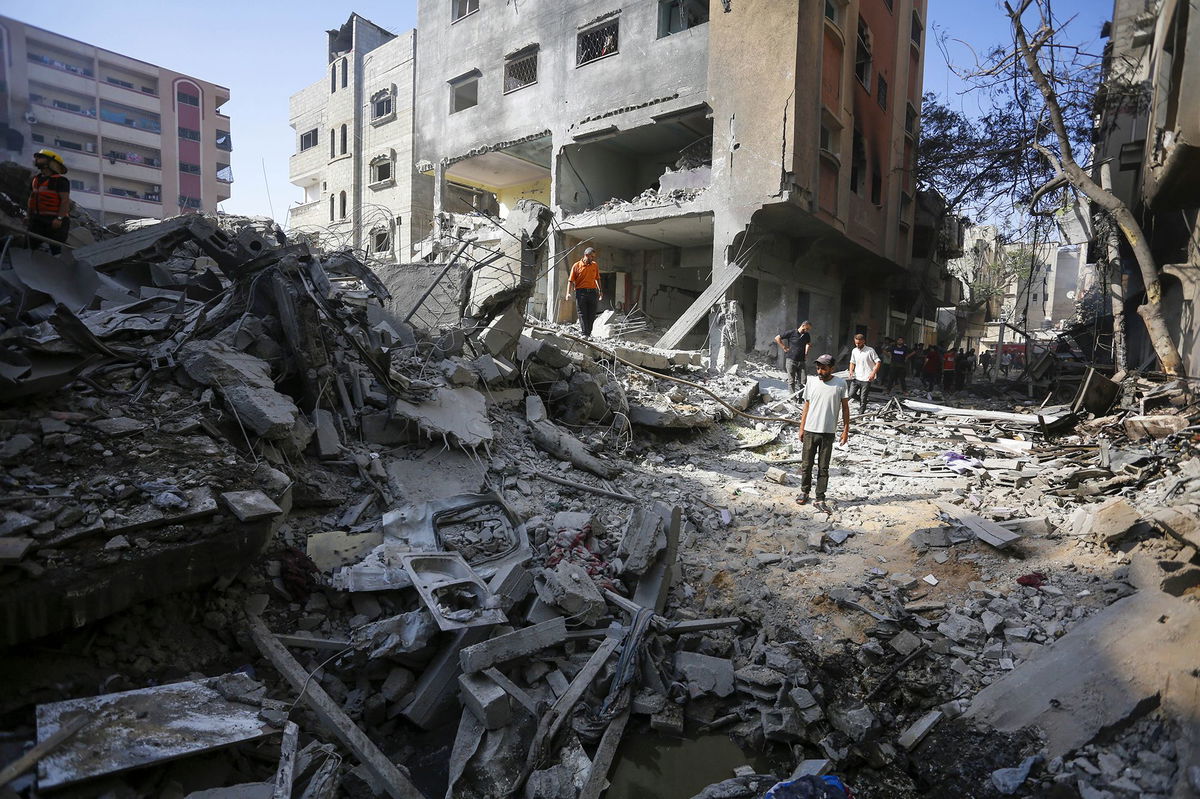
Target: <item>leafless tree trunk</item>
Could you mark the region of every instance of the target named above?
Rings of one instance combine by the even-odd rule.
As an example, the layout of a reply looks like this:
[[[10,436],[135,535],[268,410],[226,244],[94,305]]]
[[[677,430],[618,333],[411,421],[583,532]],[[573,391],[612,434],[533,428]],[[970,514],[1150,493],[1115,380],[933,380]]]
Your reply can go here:
[[[1150,340],[1165,372],[1172,375],[1182,374],[1182,360],[1169,332],[1161,307],[1161,286],[1157,265],[1143,232],[1126,204],[1113,194],[1096,183],[1079,165],[1074,158],[1069,137],[1055,89],[1038,61],[1038,50],[1052,39],[1052,31],[1043,24],[1030,43],[1021,19],[1023,13],[1035,0],[1023,0],[1016,11],[1007,1],[1005,7],[1013,27],[1017,50],[1045,102],[1050,124],[1059,143],[1058,155],[1038,143],[1031,144],[1055,169],[1057,179],[1064,179],[1113,219],[1132,249],[1139,266],[1146,291],[1146,302],[1137,308],[1146,326]]]
[[[1119,252],[1119,241],[1117,229],[1111,223],[1107,228],[1104,248],[1105,252],[1102,277],[1104,289],[1111,292],[1111,310],[1113,321],[1113,344],[1112,355],[1115,367],[1119,371],[1123,372],[1127,370],[1127,354],[1124,313],[1125,282]],[[1102,188],[1111,191],[1112,186],[1110,165],[1106,163],[1100,166],[1100,173]]]

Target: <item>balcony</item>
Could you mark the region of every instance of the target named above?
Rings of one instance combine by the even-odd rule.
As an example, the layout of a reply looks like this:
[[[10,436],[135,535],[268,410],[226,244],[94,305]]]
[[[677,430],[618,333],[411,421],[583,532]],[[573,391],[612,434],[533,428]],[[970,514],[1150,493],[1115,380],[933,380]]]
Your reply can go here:
[[[123,190],[110,188],[102,197],[102,206],[104,210],[139,217],[160,217],[163,212],[161,195],[153,195],[147,194],[142,197],[134,197],[112,194],[114,190],[121,191]],[[144,197],[156,197],[159,199],[151,200]]]
[[[136,88],[132,89],[101,81],[97,82],[99,96],[105,100],[142,110],[158,113],[161,108],[161,102],[158,96],[140,91]]]
[[[161,168],[152,167],[144,163],[137,163],[111,157],[112,153],[103,156],[102,168],[104,175],[154,184],[161,184],[163,180]]]
[[[55,104],[47,98],[42,98],[35,100],[31,97],[33,107],[32,112],[37,121],[35,124],[43,124],[70,131],[82,131],[94,136],[96,129],[96,115],[93,109],[71,110]]]
[[[290,229],[307,226],[323,226],[328,225],[328,201],[319,198],[310,202],[293,206],[289,209],[288,224]]]
[[[307,149],[301,152],[291,155],[289,159],[289,181],[298,185],[312,182],[303,179],[321,171],[328,160],[325,154],[326,148],[319,145]]]
[[[133,127],[101,119],[100,124],[100,133],[104,139],[119,139],[134,145],[155,149],[159,149],[162,141],[162,135]]]

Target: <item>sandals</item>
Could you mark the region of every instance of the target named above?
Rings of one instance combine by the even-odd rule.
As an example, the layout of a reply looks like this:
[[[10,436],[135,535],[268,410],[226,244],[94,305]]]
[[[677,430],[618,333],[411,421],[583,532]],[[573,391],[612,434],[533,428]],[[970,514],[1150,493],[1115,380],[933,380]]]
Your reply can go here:
[[[795,499],[796,504],[803,506],[809,503],[809,494],[803,494]]]

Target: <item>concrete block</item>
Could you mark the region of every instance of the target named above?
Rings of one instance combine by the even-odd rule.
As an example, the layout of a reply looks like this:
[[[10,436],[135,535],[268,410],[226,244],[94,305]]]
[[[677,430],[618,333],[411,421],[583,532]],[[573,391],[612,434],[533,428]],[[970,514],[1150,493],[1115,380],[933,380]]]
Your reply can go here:
[[[935,709],[930,711],[920,718],[901,734],[897,741],[898,744],[907,750],[913,750],[944,716],[943,712]]]
[[[1102,542],[1109,543],[1119,539],[1141,520],[1141,513],[1123,498],[1116,497],[1108,500],[1097,507],[1092,508],[1089,527],[1089,531],[1092,536]]]
[[[765,479],[768,481],[787,486],[789,477],[788,473],[784,470],[776,467],[769,467],[765,475]]]
[[[265,518],[269,518],[282,514],[283,510],[261,490],[253,490],[226,492],[220,495],[223,504],[242,522],[254,521]]]
[[[676,736],[682,736],[684,731],[684,716],[683,707],[672,702],[667,702],[662,709],[651,716],[651,726],[654,730],[667,733]]]
[[[331,412],[327,409],[317,408],[313,413],[313,421],[316,432],[315,436],[318,455],[321,459],[331,459],[339,457],[341,453],[341,440]]]
[[[667,355],[657,352],[651,352],[622,347],[616,347],[613,351],[616,356],[624,360],[646,369],[662,371],[670,370],[671,363]]]
[[[521,334],[516,345],[515,357],[518,362],[524,362],[533,356],[542,345],[541,341]]]
[[[460,695],[464,704],[488,730],[498,729],[508,724],[512,717],[510,698],[506,691],[486,674],[463,674],[459,676]]]
[[[503,381],[503,377],[493,358],[490,354],[485,353],[474,360],[470,365],[472,369],[484,383],[490,386],[498,384]]]
[[[477,341],[486,351],[494,356],[509,358],[515,354],[525,319],[524,312],[515,304],[494,318],[478,336]]]
[[[566,640],[567,633],[565,619],[560,617],[540,624],[518,630],[466,647],[461,651],[459,660],[462,670],[467,673],[474,673],[499,663],[534,654]]]
[[[541,398],[535,394],[530,394],[525,397],[526,417],[527,421],[534,422],[543,421],[548,418],[545,406]]]
[[[544,581],[537,585],[539,598],[545,602],[561,609],[567,616],[584,624],[595,625],[607,612],[607,605],[603,596],[586,571],[581,566],[564,560],[560,562],[553,571],[547,570],[543,571]]]
[[[692,652],[677,652],[675,658],[675,668],[688,684],[689,693],[694,698],[703,694],[710,693],[722,698],[730,696],[735,689],[734,665],[730,660]]]
[[[1123,423],[1127,435],[1134,440],[1138,440],[1147,438],[1160,439],[1183,430],[1191,423],[1186,415],[1164,415],[1135,416],[1126,418]]]

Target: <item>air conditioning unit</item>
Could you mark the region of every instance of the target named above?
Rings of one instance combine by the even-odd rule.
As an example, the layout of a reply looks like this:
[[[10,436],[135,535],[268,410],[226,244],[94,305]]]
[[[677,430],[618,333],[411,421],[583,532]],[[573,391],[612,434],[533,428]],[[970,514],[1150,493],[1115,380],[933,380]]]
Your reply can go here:
[[[94,153],[96,148],[95,142],[85,142],[84,145],[85,151],[89,153]]]
[[[151,191],[152,193],[159,194],[161,193],[161,186],[159,185],[153,185]]]
[[[31,125],[37,124],[38,120],[33,112],[26,112],[24,115],[25,122]]]

